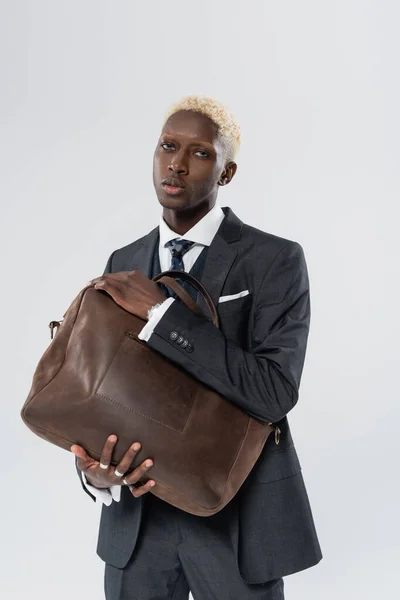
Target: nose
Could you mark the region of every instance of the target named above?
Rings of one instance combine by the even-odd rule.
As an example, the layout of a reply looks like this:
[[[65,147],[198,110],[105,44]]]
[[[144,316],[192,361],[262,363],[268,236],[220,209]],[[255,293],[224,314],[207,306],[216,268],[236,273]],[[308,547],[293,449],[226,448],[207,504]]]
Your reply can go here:
[[[171,161],[168,168],[170,172],[175,174],[178,175],[187,175],[188,173],[188,168],[186,162],[183,157],[182,155],[175,155],[171,160]]]

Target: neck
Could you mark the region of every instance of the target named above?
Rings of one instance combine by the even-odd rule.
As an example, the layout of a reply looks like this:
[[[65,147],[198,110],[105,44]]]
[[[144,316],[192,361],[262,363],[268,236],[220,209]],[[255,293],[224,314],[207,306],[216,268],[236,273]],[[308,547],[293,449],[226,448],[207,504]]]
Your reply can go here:
[[[202,204],[185,210],[179,211],[174,210],[164,207],[163,210],[163,219],[172,230],[182,236],[188,231],[208,213],[213,208],[215,201],[211,206],[210,203]]]

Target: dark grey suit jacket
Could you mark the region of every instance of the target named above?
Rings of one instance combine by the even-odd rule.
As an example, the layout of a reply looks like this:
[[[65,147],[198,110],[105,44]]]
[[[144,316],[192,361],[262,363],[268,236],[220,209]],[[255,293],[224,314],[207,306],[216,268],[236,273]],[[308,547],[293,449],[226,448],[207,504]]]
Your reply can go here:
[[[259,459],[238,493],[239,509],[239,531],[235,549],[240,572],[244,580],[250,583],[264,582],[308,568],[318,563],[322,557],[300,465],[286,416],[298,400],[299,388],[306,350],[310,318],[309,280],[303,250],[298,243],[259,230],[242,222],[229,207],[223,207],[225,217],[209,248],[201,279],[217,306],[220,319],[220,330],[204,317],[193,312],[180,301],[175,301],[157,325],[147,344],[152,347],[258,419],[279,424],[282,434],[278,446],[270,436]],[[106,562],[120,568],[126,565],[135,546],[141,520],[142,498],[136,500],[124,485],[121,491],[121,501],[102,508],[97,553]],[[139,270],[150,278],[152,258],[158,236],[158,226],[147,235],[112,253],[104,273]],[[190,354],[169,338],[172,331],[176,331],[192,344],[193,350]],[[219,296],[235,294],[246,289],[250,290],[248,295],[218,304]]]

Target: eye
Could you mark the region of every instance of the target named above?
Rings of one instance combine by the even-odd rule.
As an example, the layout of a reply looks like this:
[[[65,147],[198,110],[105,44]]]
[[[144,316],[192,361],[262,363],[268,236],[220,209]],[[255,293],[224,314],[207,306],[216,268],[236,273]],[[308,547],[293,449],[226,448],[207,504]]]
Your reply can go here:
[[[172,150],[174,146],[174,144],[167,142],[163,142],[165,143],[161,143],[160,146],[161,147],[165,150],[168,151]]]
[[[209,156],[209,154],[207,152],[200,150],[195,153],[197,156],[198,154],[200,158],[208,158]]]

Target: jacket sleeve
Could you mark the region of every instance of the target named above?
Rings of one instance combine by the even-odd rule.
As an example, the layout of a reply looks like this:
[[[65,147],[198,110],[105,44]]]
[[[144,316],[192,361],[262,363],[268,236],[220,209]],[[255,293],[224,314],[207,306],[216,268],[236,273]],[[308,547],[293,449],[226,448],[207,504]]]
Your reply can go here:
[[[310,303],[308,271],[302,247],[297,242],[291,242],[281,249],[262,278],[254,299],[254,310],[251,314],[249,325],[252,329],[252,344],[250,350],[244,350],[234,341],[225,337],[222,331],[213,325],[207,318],[192,311],[181,301],[173,302],[156,326],[147,343],[154,349],[178,365],[259,420],[273,423],[282,419],[295,405],[298,399],[300,381],[305,358],[310,319]],[[187,338],[194,349],[189,353],[175,342],[176,333]]]

